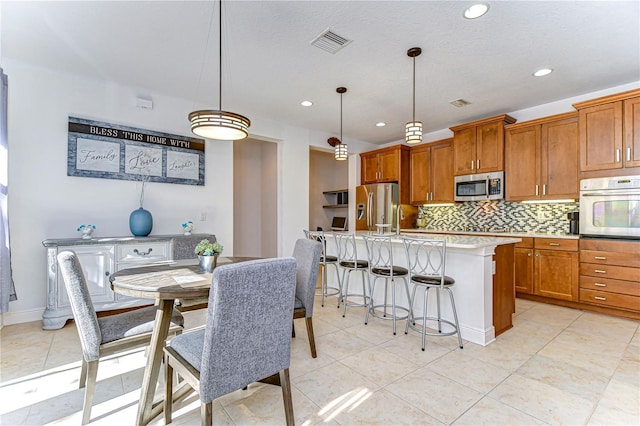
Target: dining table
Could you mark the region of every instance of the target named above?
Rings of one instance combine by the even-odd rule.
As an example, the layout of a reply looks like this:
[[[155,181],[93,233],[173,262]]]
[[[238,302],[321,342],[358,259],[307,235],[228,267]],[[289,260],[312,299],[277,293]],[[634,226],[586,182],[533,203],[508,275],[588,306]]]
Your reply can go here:
[[[153,401],[163,357],[163,350],[165,346],[174,307],[178,301],[204,298],[208,298],[212,280],[212,273],[201,272],[197,259],[182,260],[157,262],[149,265],[121,270],[110,276],[110,283],[112,290],[120,294],[140,298],[154,299],[157,310],[145,367],[136,421],[137,425],[144,426],[162,412],[163,405],[161,401]],[[242,262],[259,259],[254,257],[219,257],[217,263],[219,267],[226,264]]]

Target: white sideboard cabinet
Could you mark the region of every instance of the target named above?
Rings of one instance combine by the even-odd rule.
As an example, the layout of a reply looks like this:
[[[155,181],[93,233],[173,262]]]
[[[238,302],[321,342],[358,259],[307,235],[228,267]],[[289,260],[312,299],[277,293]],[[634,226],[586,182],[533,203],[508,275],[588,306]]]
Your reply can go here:
[[[47,254],[47,293],[46,308],[43,314],[43,329],[50,330],[62,328],[68,319],[73,317],[63,279],[58,270],[57,253],[67,250],[72,250],[78,255],[96,312],[123,309],[153,304],[154,300],[128,297],[113,292],[110,286],[109,277],[111,273],[124,269],[152,264],[157,262],[190,258],[195,258],[194,247],[202,239],[217,240],[214,234],[194,234],[187,236],[182,235],[142,237],[116,237],[84,239],[52,239],[43,241]]]

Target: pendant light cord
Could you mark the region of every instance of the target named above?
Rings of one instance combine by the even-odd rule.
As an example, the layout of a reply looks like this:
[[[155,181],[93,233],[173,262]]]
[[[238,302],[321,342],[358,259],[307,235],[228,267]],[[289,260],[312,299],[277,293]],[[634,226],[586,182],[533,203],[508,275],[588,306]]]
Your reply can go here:
[[[343,93],[340,93],[340,103],[341,107],[340,112],[340,140],[341,144],[343,141],[343,137],[342,130],[343,126],[342,122],[343,118],[343,108],[342,101]]]
[[[413,58],[413,118],[412,120],[414,124],[415,122],[415,55]]]
[[[219,110],[222,111],[222,0],[220,0],[219,3]],[[414,69],[415,67],[415,59],[414,61]],[[415,68],[414,73],[415,75]]]

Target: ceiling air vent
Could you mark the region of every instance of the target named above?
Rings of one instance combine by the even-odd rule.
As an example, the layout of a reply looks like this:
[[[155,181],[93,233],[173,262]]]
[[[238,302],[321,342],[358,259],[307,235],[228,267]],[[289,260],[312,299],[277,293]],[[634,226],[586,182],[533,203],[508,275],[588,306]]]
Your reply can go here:
[[[461,98],[455,100],[449,101],[450,104],[456,107],[460,108],[468,105],[472,103],[468,101]]]
[[[310,44],[328,52],[334,54],[340,50],[352,41],[344,37],[337,34],[329,29],[325,31],[310,42]]]

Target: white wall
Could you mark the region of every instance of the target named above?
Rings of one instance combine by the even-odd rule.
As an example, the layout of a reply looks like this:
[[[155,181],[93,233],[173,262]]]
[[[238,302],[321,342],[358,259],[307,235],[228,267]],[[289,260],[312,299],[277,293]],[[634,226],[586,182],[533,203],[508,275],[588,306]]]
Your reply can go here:
[[[261,257],[277,257],[277,143],[259,141],[252,138],[234,142],[233,158],[234,164],[233,195],[234,229],[233,235],[234,241],[234,255],[238,256]]]
[[[10,303],[9,312],[2,315],[0,323],[9,324],[40,319],[45,306],[46,286],[46,259],[42,241],[46,239],[78,237],[76,229],[79,224],[90,223],[97,225],[95,236],[129,236],[128,216],[137,207],[140,184],[131,181],[70,177],[66,175],[68,115],[146,129],[190,136],[187,114],[194,109],[207,106],[194,105],[192,101],[170,97],[105,81],[94,80],[35,67],[9,58],[2,58],[3,67],[9,78],[8,130],[9,134],[9,213],[13,274],[18,300]],[[145,208],[152,212],[154,219],[153,235],[180,233],[183,221],[194,220],[197,232],[215,233],[229,256],[233,253],[233,142],[209,141],[205,146],[205,186],[149,183],[145,191]],[[252,119],[251,133],[257,138],[277,142],[278,228],[277,255],[291,255],[295,241],[308,224],[309,145],[325,146],[329,134],[288,126],[251,115],[251,111],[242,111]],[[153,98],[154,107],[151,111],[134,107],[137,95]],[[350,140],[350,152],[358,152],[373,149],[373,145]],[[205,223],[199,220],[202,212],[208,214]]]

